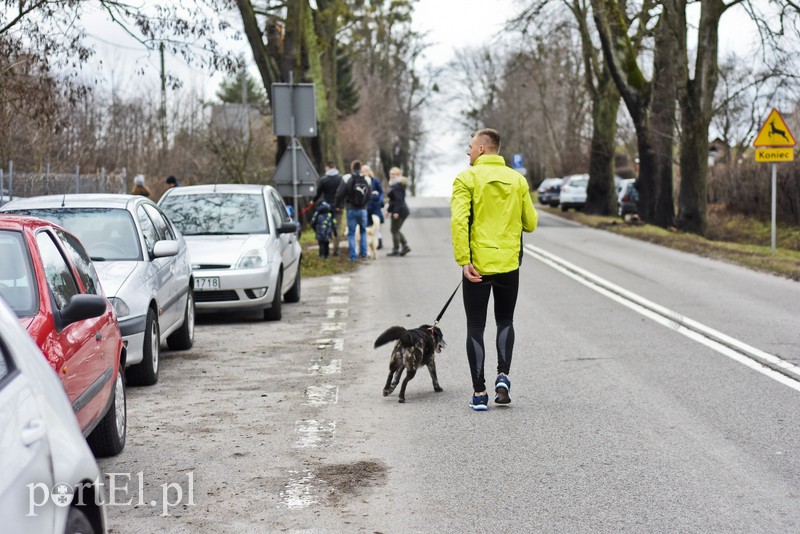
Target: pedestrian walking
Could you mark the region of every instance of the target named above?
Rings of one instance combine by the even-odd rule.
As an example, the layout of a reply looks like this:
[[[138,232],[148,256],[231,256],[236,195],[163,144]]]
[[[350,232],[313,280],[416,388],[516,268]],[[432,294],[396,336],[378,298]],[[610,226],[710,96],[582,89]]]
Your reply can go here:
[[[327,259],[329,256],[329,249],[330,241],[337,233],[337,228],[332,207],[323,199],[320,203],[311,219],[310,224],[315,231],[315,236],[319,246],[319,254],[322,259]]]
[[[339,252],[339,235],[338,231],[341,227],[342,211],[336,205],[336,195],[343,182],[342,177],[336,167],[334,162],[328,161],[325,165],[326,172],[319,180],[317,187],[317,191],[312,203],[317,204],[322,198],[331,207],[336,229],[336,233],[332,236],[333,246],[333,256],[338,256]]]
[[[371,194],[371,188],[369,182],[361,173],[362,165],[358,159],[351,163],[351,176],[349,180],[341,185],[337,193],[335,206],[339,207],[344,206],[347,212],[347,219],[349,254],[350,261],[355,261],[359,255],[362,259],[367,260],[367,242],[365,238],[360,239],[358,254],[356,250],[356,227],[362,236],[366,236],[367,218],[367,207]]]
[[[363,175],[369,179],[372,190],[371,197],[368,206],[368,218],[367,225],[372,227],[374,218],[373,216],[377,216],[379,221],[377,228],[377,236],[378,242],[377,249],[382,249],[382,242],[381,225],[386,221],[383,214],[384,198],[384,190],[380,179],[375,177],[370,167],[363,164],[362,169]]]
[[[143,174],[139,174],[135,176],[133,181],[134,185],[132,189],[131,194],[144,196],[149,198],[152,194],[150,190],[146,187],[145,182],[145,178]]]
[[[531,232],[537,227],[538,216],[531,199],[527,180],[519,173],[505,165],[504,158],[498,154],[500,147],[500,134],[489,128],[476,131],[469,144],[468,154],[471,167],[461,172],[454,181],[451,202],[451,229],[455,260],[462,269],[463,300],[467,319],[467,354],[472,378],[473,394],[469,407],[480,412],[489,408],[484,375],[485,350],[483,340],[490,292],[494,299],[494,311],[497,328],[497,377],[495,383],[495,404],[511,403],[509,374],[515,338],[513,319],[519,284],[519,270],[522,254],[522,231]]]
[[[390,169],[389,190],[387,197],[389,202],[387,211],[390,218],[390,226],[393,243],[393,249],[387,256],[404,256],[411,251],[406,239],[401,230],[404,222],[410,213],[409,209],[405,200],[406,192],[407,179],[403,177],[399,168],[395,167]]]

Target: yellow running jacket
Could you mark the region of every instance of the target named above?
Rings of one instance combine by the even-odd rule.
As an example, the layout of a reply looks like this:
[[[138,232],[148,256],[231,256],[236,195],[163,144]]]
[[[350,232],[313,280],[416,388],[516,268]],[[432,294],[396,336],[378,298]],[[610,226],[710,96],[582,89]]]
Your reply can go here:
[[[454,181],[451,202],[451,229],[455,260],[460,267],[471,262],[479,274],[493,274],[510,272],[519,269],[522,231],[531,232],[537,227],[538,215],[533,205],[526,179],[518,172],[506,166],[502,155],[484,154],[477,158],[473,166],[461,172]]]

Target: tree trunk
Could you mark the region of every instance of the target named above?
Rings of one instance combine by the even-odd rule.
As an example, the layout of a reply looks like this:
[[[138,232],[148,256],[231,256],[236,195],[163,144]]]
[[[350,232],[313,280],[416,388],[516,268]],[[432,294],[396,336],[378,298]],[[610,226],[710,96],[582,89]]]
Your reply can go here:
[[[589,167],[590,180],[587,188],[586,213],[602,215],[616,214],[617,208],[616,188],[614,181],[615,170],[614,163],[616,140],[616,128],[617,114],[620,102],[620,95],[605,65],[599,80],[597,90],[594,94],[592,116],[593,126]]]
[[[707,229],[708,167],[708,131],[713,112],[713,99],[718,80],[718,32],[720,19],[726,8],[722,0],[702,0],[700,23],[698,31],[699,39],[694,78],[689,77],[688,61],[685,36],[681,44],[682,76],[680,82],[680,99],[682,134],[680,149],[681,181],[679,196],[678,226],[683,230],[705,236]]]
[[[338,136],[337,81],[337,64],[336,37],[338,16],[341,8],[340,0],[317,0],[318,9],[315,20],[315,33],[319,38],[319,46],[317,51],[309,51],[312,55],[316,53],[320,63],[320,79],[316,88],[318,101],[323,101],[325,107],[318,109],[322,147],[322,157],[324,161],[333,161],[341,165],[340,145]]]

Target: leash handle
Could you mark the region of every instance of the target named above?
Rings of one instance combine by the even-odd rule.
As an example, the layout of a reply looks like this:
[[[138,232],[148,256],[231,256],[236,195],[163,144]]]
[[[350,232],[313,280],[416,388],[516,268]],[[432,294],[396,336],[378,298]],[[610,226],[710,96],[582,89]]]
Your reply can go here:
[[[461,285],[464,279],[462,278],[455,289],[434,321],[433,326],[436,326],[444,314]]]

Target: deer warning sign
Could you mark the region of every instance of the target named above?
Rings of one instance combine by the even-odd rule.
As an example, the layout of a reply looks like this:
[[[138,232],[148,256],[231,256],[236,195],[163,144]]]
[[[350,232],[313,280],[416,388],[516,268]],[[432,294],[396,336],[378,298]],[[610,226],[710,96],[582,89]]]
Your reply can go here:
[[[773,108],[760,130],[753,143],[753,147],[794,147],[796,143],[795,139],[786,124],[778,110]]]

